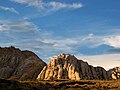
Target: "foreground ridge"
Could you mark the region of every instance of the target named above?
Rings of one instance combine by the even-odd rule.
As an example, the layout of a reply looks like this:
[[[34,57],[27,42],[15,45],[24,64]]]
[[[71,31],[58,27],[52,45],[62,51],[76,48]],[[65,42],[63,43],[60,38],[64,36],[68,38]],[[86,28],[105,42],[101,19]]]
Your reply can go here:
[[[100,67],[93,67],[93,66],[88,64],[88,63],[81,60],[78,60],[74,55],[66,54],[61,54],[57,56],[51,59],[51,60],[43,69],[40,73],[37,78],[39,80],[54,80],[58,79],[58,80],[62,79],[71,80],[91,80],[95,79],[100,80],[117,79],[119,79],[120,78],[119,75],[120,69],[118,70],[115,69],[115,68],[108,71],[107,72],[104,68]]]

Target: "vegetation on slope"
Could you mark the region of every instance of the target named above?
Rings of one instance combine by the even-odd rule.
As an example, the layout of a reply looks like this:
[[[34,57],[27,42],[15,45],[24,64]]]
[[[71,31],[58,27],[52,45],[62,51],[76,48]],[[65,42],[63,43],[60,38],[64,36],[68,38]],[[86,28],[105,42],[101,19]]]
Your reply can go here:
[[[73,81],[65,80],[67,81],[63,80],[49,81],[16,81],[10,80],[0,79],[0,90],[97,90],[95,89],[100,90],[120,90],[120,80],[102,81],[104,80],[87,80]]]

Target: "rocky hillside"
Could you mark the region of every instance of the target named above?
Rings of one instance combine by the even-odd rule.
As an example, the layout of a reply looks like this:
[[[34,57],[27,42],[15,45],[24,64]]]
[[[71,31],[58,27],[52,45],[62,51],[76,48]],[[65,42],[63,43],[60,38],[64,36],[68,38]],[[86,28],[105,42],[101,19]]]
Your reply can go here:
[[[0,78],[10,79],[25,80],[35,80],[36,78],[39,80],[63,80],[61,79],[70,80],[94,80],[92,79],[101,80],[116,79],[120,79],[120,67],[118,67],[111,69],[108,71],[101,67],[94,67],[88,64],[88,63],[81,60],[78,60],[74,55],[66,54],[61,54],[51,59],[47,66],[45,62],[44,62],[36,55],[33,52],[29,51],[21,51],[21,50],[16,48],[12,46],[4,48],[2,48],[0,46]]]
[[[25,80],[31,80],[36,79],[36,78],[40,72],[46,64],[45,62],[44,62],[32,52],[30,51],[22,51],[12,46],[4,48],[2,48],[0,46],[0,76],[1,78],[10,79]]]
[[[88,64],[88,63],[81,60],[78,60],[74,55],[66,54],[61,54],[56,57],[52,58],[52,59],[48,64],[48,65],[44,67],[40,74],[38,75],[37,79],[40,80],[52,80],[63,79],[78,80],[94,80],[92,79],[103,80],[112,79],[113,70],[106,71],[104,68],[100,67],[94,67]]]

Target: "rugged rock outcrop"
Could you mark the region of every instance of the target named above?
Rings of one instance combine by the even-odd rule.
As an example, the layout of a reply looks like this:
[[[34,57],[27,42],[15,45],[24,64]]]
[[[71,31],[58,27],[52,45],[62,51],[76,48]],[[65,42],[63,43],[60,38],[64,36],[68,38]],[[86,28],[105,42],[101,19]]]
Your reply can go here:
[[[78,63],[77,65],[77,60],[74,56],[61,54],[62,55],[58,55],[60,56],[54,58],[49,62],[47,66],[45,66],[41,72],[38,77],[38,79],[45,79],[49,80],[50,79],[69,79],[76,80],[80,80],[79,72]]]
[[[107,73],[105,69],[101,67],[94,67],[88,64],[88,63],[81,60],[78,60],[74,55],[66,54],[61,54],[56,57],[52,58],[52,59],[48,64],[48,65],[44,67],[40,74],[38,75],[37,79],[40,80],[48,80],[63,79],[78,80],[83,79],[81,80],[86,79],[102,79],[100,80],[105,79],[103,80],[108,79],[108,77]]]
[[[27,80],[36,79],[38,75],[43,68],[46,64],[45,62],[44,62],[32,52],[30,51],[22,51],[12,46],[4,48],[2,48],[0,46],[0,76],[1,78],[10,79],[25,80]]]
[[[116,68],[111,69],[107,72],[109,76],[110,79],[120,79],[120,66],[118,67],[114,67]]]

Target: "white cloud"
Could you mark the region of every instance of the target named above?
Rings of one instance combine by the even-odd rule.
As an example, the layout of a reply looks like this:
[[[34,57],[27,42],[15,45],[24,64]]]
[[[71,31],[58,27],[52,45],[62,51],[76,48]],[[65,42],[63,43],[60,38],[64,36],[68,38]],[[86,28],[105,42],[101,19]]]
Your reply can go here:
[[[108,38],[111,37],[106,35],[107,36],[97,36],[93,34],[88,34],[90,35],[76,37],[72,38],[74,37],[70,38],[62,38],[52,37],[55,35],[48,37],[46,37],[42,39],[42,42],[49,44],[53,44],[50,46],[44,47],[50,50],[52,51],[50,52],[54,52],[54,50],[59,52],[72,53],[80,53],[80,51],[76,49],[82,48],[81,47],[82,45],[84,49],[84,45],[86,47],[92,48],[97,47],[104,44],[111,46],[112,46],[114,45],[110,45],[105,42],[108,42],[104,40]],[[43,49],[44,48],[43,46],[45,45],[42,45]],[[110,36],[112,37],[114,36],[112,35]]]
[[[69,53],[72,52],[74,52],[73,47],[75,45],[79,44],[79,41],[74,39],[74,38],[69,39],[71,38],[61,38],[57,39],[52,37],[50,40],[50,38],[46,38],[41,41],[44,41],[46,43],[53,43],[53,47],[50,48],[52,49],[53,48],[59,51],[66,52],[70,51],[69,52]]]
[[[87,46],[91,48],[93,48],[99,46],[103,44],[109,45],[115,47],[119,47],[119,45],[120,35],[95,35],[91,33],[89,35],[67,38],[63,37],[61,38],[54,35],[50,35],[50,33],[48,32],[39,31],[37,26],[32,23],[27,21],[19,22],[10,22],[12,21],[3,22],[1,21],[2,24],[0,24],[0,32],[9,32],[9,36],[6,36],[6,34],[2,33],[2,35],[4,34],[4,36],[0,38],[0,46],[4,46],[13,45],[17,46],[18,48],[27,49],[31,50],[38,53],[39,51],[39,55],[40,55],[45,59],[52,56],[62,53],[71,53],[73,54],[80,53],[80,51],[76,51],[76,48],[77,50],[79,46]],[[102,66],[107,69],[114,67],[119,65],[120,63],[119,58],[120,60],[120,55],[118,54],[105,54],[103,55],[95,55],[91,56],[81,55],[76,55],[80,58],[84,60],[85,60],[92,65],[97,66]],[[13,32],[17,32],[15,33],[11,33],[11,31]],[[22,34],[18,32],[23,32]],[[27,32],[31,32],[30,34]],[[26,32],[28,33],[25,33]],[[14,39],[16,40],[13,40]]]
[[[36,46],[40,48],[42,47],[44,48],[44,43],[46,46],[46,43],[51,45],[52,43],[52,46],[47,45],[46,47],[45,45],[45,48],[47,48],[51,50],[54,49],[55,51],[68,52],[79,52],[75,50],[81,46],[85,47],[83,46],[91,48],[97,47],[104,44],[117,48],[120,47],[120,36],[118,35],[95,35],[92,33],[91,33],[88,35],[68,38],[58,38],[57,36],[53,37],[54,35],[53,36],[51,35],[49,36],[50,33],[48,31],[47,33],[42,31],[39,32],[38,27],[32,23],[27,21],[22,21],[24,22],[9,22],[0,24],[0,32],[12,32],[10,31],[17,32],[35,32],[34,34],[32,33],[33,36],[29,36],[28,34],[26,35],[24,35],[25,38],[28,37],[26,41],[26,42],[30,42],[30,43],[34,41],[34,39],[31,39],[31,38],[35,37],[35,41],[34,45],[31,44],[32,47]],[[39,41],[43,42],[42,46],[40,46],[42,44],[38,45],[38,43],[35,43],[38,41],[39,43]],[[21,37],[22,37],[24,36],[22,35],[18,35]],[[30,39],[28,39],[29,37]],[[36,40],[37,38],[37,41]]]
[[[9,7],[0,6],[0,9],[7,11],[13,12],[14,13],[19,14],[19,12],[13,8]]]
[[[72,8],[76,9],[77,8],[81,8],[83,5],[80,3],[67,4],[59,2],[49,2],[48,5],[50,7],[52,7],[56,9],[68,8]]]
[[[112,46],[116,48],[120,48],[120,35],[113,35],[111,36],[110,36],[106,38],[104,38],[105,44]]]
[[[83,39],[82,40],[83,44],[89,45],[89,47],[93,48],[101,45],[104,44],[111,46],[115,48],[120,48],[120,35],[119,34],[111,35],[99,35],[89,34],[88,36],[84,36],[82,37]]]
[[[10,22],[1,22],[0,27],[0,32],[7,32],[11,31],[18,32],[27,32],[34,31],[38,30],[38,27],[32,23],[27,21],[19,22],[14,22],[8,21]]]
[[[34,7],[40,10],[44,10],[42,9],[49,10],[46,12],[51,11],[55,11],[61,9],[75,9],[83,7],[82,3],[77,3],[69,4],[58,2],[53,1],[49,2],[43,2],[43,0],[9,0],[11,1],[22,4],[26,4],[26,5]]]
[[[83,7],[83,4],[81,3],[72,3],[68,4],[70,3],[66,3],[55,1],[46,1],[46,2],[43,0],[11,0],[9,1],[13,2],[25,5],[26,6],[29,8],[30,7],[36,8],[36,9],[40,12],[34,15],[30,15],[28,16],[29,18],[42,17],[56,12],[60,10],[69,10],[78,9]]]
[[[107,70],[113,68],[117,66],[120,66],[120,54],[104,54],[102,55],[94,55],[90,56],[84,55],[76,55],[77,57],[78,58],[88,62],[89,64],[95,66],[96,67],[97,66],[101,66],[105,68]]]
[[[42,0],[9,0],[11,1],[22,4],[26,4],[26,5],[35,7],[41,9],[43,9],[43,4]]]

